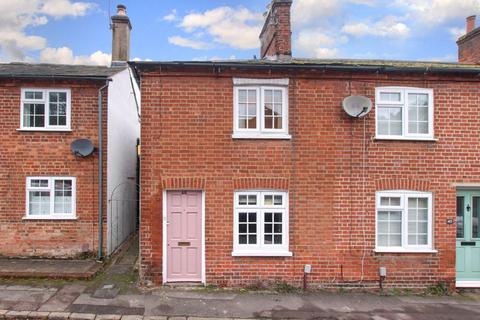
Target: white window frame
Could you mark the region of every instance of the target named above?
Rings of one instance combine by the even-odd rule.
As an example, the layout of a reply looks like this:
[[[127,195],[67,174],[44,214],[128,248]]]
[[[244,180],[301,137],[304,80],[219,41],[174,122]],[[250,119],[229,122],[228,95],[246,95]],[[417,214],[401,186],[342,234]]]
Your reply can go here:
[[[376,110],[375,114],[376,128],[376,139],[395,140],[418,140],[435,141],[434,134],[434,94],[433,89],[423,88],[397,87],[376,87]],[[408,94],[427,94],[429,99],[428,106],[428,134],[410,133],[408,131]],[[379,134],[379,126],[378,111],[379,107],[397,107],[402,108],[402,135],[385,135]],[[399,93],[401,98],[399,102],[391,101],[381,101],[381,93],[387,93]]]
[[[288,87],[289,79],[240,79],[234,78],[234,128],[232,138],[237,139],[291,139],[288,127]],[[264,95],[265,90],[281,90],[282,94],[282,129],[269,129],[265,128],[264,107]],[[239,128],[239,90],[257,90],[257,104],[256,108],[257,122],[256,128],[250,129]]]
[[[71,131],[71,90],[63,88],[51,88],[47,89],[31,88],[22,88],[21,91],[20,121],[20,129],[18,130],[25,131]],[[50,112],[50,108],[49,93],[53,92],[66,93],[66,126],[50,125],[49,123],[50,121],[49,116]],[[44,127],[29,127],[24,125],[24,104],[29,103],[45,104],[45,122]],[[25,99],[25,92],[41,92],[43,95],[43,99]]]
[[[387,191],[380,191],[376,193],[375,227],[375,252],[398,253],[433,253],[437,252],[433,246],[433,200],[432,193],[428,192],[424,192],[404,190],[391,190]],[[427,245],[408,245],[408,198],[427,198],[428,210]],[[402,223],[401,222],[402,232],[402,246],[378,246],[378,211],[401,211]],[[400,206],[381,206],[380,202],[382,197],[400,197]]]
[[[234,192],[234,239],[232,256],[247,256],[288,257],[294,255],[289,250],[289,207],[288,192],[271,190],[242,190]],[[251,212],[253,211],[257,212],[257,244],[239,244],[239,213],[246,210]],[[264,214],[271,211],[282,212],[282,244],[264,244]],[[272,205],[266,206],[264,203],[264,195],[282,195],[282,205]],[[257,195],[257,205],[239,205],[239,195]]]
[[[29,220],[76,220],[76,177],[64,177],[58,176],[52,177],[38,176],[36,177],[26,177],[26,194],[25,215],[24,219]],[[58,180],[72,180],[72,213],[65,214],[67,213],[58,214],[54,213],[54,203],[55,181]],[[29,205],[30,201],[30,191],[50,191],[50,213],[47,215],[30,215]],[[31,187],[31,180],[48,180],[48,187]]]

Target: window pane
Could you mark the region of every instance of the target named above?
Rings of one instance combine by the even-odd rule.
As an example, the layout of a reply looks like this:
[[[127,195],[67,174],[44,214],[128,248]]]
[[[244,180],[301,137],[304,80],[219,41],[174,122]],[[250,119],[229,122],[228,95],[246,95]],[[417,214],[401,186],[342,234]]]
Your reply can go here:
[[[247,104],[243,103],[240,103],[239,106],[239,115],[241,116],[245,116],[249,115],[247,113]]]
[[[26,91],[25,94],[25,99],[36,100],[42,100],[43,98],[43,92],[39,91]]]
[[[264,198],[264,205],[269,206],[273,205],[273,196],[271,195],[265,195]]]
[[[472,199],[472,238],[480,238],[480,213],[479,215],[480,207],[480,197],[473,196]]]
[[[247,195],[239,195],[239,205],[247,205]]]
[[[266,212],[264,218],[264,244],[282,244],[282,234],[283,230],[282,219],[282,212]]]
[[[380,100],[384,101],[395,102],[400,102],[401,100],[401,94],[398,92],[383,92],[381,93],[380,94]]]
[[[257,196],[255,195],[249,195],[248,198],[248,205],[256,205],[257,203]]]
[[[377,242],[379,246],[389,247],[396,246],[401,246],[402,228],[402,211],[378,211],[377,216]]]
[[[32,215],[48,215],[50,212],[50,192],[48,191],[30,191],[29,194],[29,214]]]
[[[402,135],[402,108],[398,107],[384,107],[380,106],[378,109],[378,130],[379,134],[384,135]]]
[[[275,195],[274,198],[274,205],[282,205],[283,197],[280,195]]]
[[[247,90],[238,90],[238,95],[239,103],[246,103],[247,101]]]
[[[428,218],[428,198],[421,198],[408,198],[408,245],[427,245],[428,237],[428,220],[424,217]],[[425,215],[425,211],[427,211],[427,215]]]
[[[256,244],[256,240],[257,226],[256,222],[257,220],[256,212],[240,212],[239,215],[238,234],[239,232],[239,244]]]
[[[55,180],[54,193],[54,213],[60,214],[65,213],[72,213],[72,180]]]
[[[428,134],[428,94],[409,94],[408,103],[408,109],[409,107],[408,116],[408,132],[415,134]]]
[[[44,110],[45,108],[44,104],[24,104],[24,106],[23,123],[24,127],[44,127],[45,125],[44,118],[45,120],[45,114]]]
[[[401,201],[400,197],[381,197],[380,201],[380,205],[383,206],[400,206],[401,202]]]
[[[457,229],[457,233],[456,237],[459,238],[464,238],[464,197],[462,196],[458,196],[457,199],[456,205],[457,205],[456,209],[457,217],[456,221]]]
[[[264,90],[264,97],[265,103],[271,104],[272,102],[273,104],[273,91],[271,90]]]
[[[55,126],[66,125],[66,116],[67,112],[66,101],[66,92],[49,92],[49,125]]]
[[[34,179],[36,180],[31,180],[30,185],[32,187],[37,187],[48,188],[48,180],[42,180],[44,179],[38,180],[40,179]]]

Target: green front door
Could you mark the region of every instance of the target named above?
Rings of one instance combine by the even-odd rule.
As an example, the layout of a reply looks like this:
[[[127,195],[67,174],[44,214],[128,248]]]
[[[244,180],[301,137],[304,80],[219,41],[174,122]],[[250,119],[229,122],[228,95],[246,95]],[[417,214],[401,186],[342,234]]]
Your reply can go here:
[[[457,227],[456,258],[457,281],[480,281],[480,191],[457,191],[457,212],[456,223]]]

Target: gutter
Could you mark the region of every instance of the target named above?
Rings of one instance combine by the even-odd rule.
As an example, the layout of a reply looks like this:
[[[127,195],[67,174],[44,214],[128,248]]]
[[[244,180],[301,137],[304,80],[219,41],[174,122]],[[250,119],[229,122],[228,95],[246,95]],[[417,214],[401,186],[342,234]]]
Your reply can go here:
[[[165,66],[188,67],[212,67],[216,68],[220,67],[254,69],[267,69],[271,70],[276,69],[298,69],[342,71],[385,73],[402,72],[427,74],[436,73],[447,73],[470,74],[480,75],[480,67],[476,68],[467,68],[433,67],[404,67],[373,65],[347,65],[319,64],[269,63],[261,63],[261,60],[257,63],[205,62],[130,62],[137,70],[147,70],[152,68]]]
[[[98,146],[98,150],[99,156],[98,161],[98,255],[97,260],[100,261],[103,259],[103,90],[107,88],[109,84],[110,79],[108,79],[105,85],[100,88],[98,92],[98,140],[99,138]]]
[[[2,74],[1,73],[0,78],[17,79],[54,79],[75,80],[91,80],[104,81],[108,79],[108,77],[102,76],[78,76],[56,75],[29,75],[7,74]]]

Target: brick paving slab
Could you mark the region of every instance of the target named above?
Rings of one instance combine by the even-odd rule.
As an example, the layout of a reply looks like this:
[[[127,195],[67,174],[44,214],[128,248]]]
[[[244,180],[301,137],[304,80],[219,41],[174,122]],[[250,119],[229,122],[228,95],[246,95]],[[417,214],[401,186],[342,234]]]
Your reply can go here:
[[[124,315],[126,316],[122,316],[121,320],[143,320],[143,316],[133,315]]]
[[[69,319],[76,320],[95,320],[96,316],[95,314],[81,313],[72,313],[69,318]]]
[[[42,306],[37,310],[40,311],[57,312],[61,312],[65,311],[70,304],[81,294],[82,294],[86,287],[82,285],[78,285],[72,284],[74,285],[66,285],[60,290],[52,297]]]
[[[108,314],[104,314],[106,315],[97,315],[95,319],[96,320],[120,320],[122,316],[120,315]]]
[[[187,317],[175,316],[167,318],[170,320],[187,320]]]
[[[29,313],[28,318],[30,320],[41,320],[48,319],[48,317],[50,313],[49,312],[45,312],[33,311]]]
[[[144,316],[144,320],[167,320],[168,317],[164,316]]]
[[[51,320],[64,320],[68,319],[71,313],[65,312],[51,312],[49,315],[48,319]]]
[[[8,313],[7,311],[5,318],[8,319],[16,319],[14,320],[21,319],[27,319],[28,314],[31,312],[27,311],[9,311]]]
[[[7,312],[8,314],[8,310],[1,310],[0,308],[0,319],[4,319],[6,314]]]

